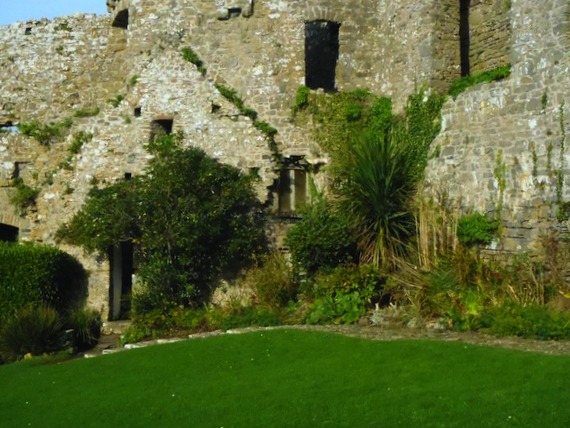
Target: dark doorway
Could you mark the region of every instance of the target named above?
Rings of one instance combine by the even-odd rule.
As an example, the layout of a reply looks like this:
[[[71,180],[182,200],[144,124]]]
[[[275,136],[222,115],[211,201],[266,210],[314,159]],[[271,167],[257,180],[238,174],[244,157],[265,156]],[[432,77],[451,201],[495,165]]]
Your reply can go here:
[[[115,27],[124,29],[128,29],[129,21],[129,13],[128,9],[124,9],[120,11],[119,11],[113,21],[112,26]]]
[[[340,24],[334,22],[322,20],[305,22],[305,82],[306,86],[312,89],[323,89],[326,91],[334,91],[336,87],[335,81],[337,60],[339,56],[339,32]]]
[[[460,50],[461,72],[461,76],[466,76],[470,75],[470,10],[471,0],[460,0],[460,13],[459,30]]]
[[[6,224],[0,223],[0,241],[7,242],[16,242],[18,239],[19,228],[11,226]]]
[[[130,316],[132,288],[132,276],[134,272],[134,251],[132,242],[126,241],[112,248],[110,252],[110,258],[111,282],[109,291],[110,305],[109,320],[125,319]]]

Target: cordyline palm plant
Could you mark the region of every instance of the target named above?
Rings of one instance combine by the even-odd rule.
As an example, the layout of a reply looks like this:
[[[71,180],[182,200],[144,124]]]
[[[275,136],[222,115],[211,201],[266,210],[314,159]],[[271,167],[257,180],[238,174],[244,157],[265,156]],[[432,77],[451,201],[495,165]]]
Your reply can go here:
[[[410,155],[406,142],[407,134],[405,127],[397,124],[383,135],[367,133],[360,137],[353,146],[352,153],[338,162],[336,171],[339,182],[335,191],[339,205],[352,220],[352,225],[355,231],[362,254],[361,260],[382,267],[390,267],[394,262],[396,257],[403,255],[408,238],[414,233],[414,220],[409,208],[409,203],[417,181],[416,157]]]

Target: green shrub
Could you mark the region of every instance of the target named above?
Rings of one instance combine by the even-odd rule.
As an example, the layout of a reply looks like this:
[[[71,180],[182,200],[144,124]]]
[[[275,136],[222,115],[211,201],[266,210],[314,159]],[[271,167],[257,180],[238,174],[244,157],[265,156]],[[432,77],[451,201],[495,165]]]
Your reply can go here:
[[[330,269],[342,264],[357,261],[358,256],[354,237],[349,227],[350,223],[348,217],[341,212],[333,208],[330,202],[321,196],[317,196],[301,213],[303,218],[291,228],[286,237],[286,244],[290,250],[294,270],[296,274],[312,276],[320,269]]]
[[[212,308],[208,313],[208,322],[211,328],[226,330],[251,326],[256,326],[261,327],[279,325],[281,320],[278,312],[270,308],[254,305],[248,306],[234,305],[227,308]]]
[[[251,284],[254,290],[258,303],[276,308],[284,306],[290,301],[295,299],[298,287],[293,278],[287,261],[282,253],[275,251],[261,259],[260,265],[247,272],[244,282]]]
[[[18,309],[13,316],[6,318],[0,330],[0,353],[5,360],[10,361],[21,359],[27,354],[38,355],[55,352],[64,348],[65,344],[65,333],[63,329],[63,324],[57,312],[53,309],[47,306],[33,306],[29,305]]]
[[[510,76],[511,70],[511,65],[507,64],[482,73],[481,74],[464,76],[459,79],[452,82],[448,92],[454,99],[460,94],[469,88],[480,83],[496,81],[502,80]]]
[[[386,278],[375,266],[368,264],[359,265],[339,266],[332,270],[320,272],[316,277],[315,282],[315,295],[319,297],[342,295],[347,295],[358,292],[360,298],[368,304],[380,297]]]
[[[101,330],[102,322],[100,313],[92,309],[82,308],[74,308],[68,313],[66,327],[72,330],[71,335],[71,343],[75,352],[82,351],[89,349],[96,345],[101,335]]]
[[[326,296],[316,300],[310,308],[307,320],[307,324],[352,324],[359,320],[366,312],[366,300],[356,291],[349,294],[344,294],[338,293],[334,296]]]
[[[30,304],[35,305],[48,305],[63,313],[68,308],[81,303],[86,297],[87,292],[85,271],[79,262],[67,253],[53,247],[41,245],[23,245],[0,242],[0,321],[4,318],[11,316],[16,310]]]
[[[570,313],[554,311],[545,306],[534,305],[525,307],[513,304],[508,304],[488,310],[484,316],[484,327],[487,327],[491,333],[501,336],[509,335],[546,340],[565,340],[570,339]]]
[[[137,240],[138,276],[146,286],[144,294],[147,304],[154,299],[157,307],[174,303],[186,306],[200,306],[209,300],[212,291],[224,275],[234,274],[251,263],[255,254],[265,251],[264,215],[252,187],[253,178],[242,174],[238,169],[220,163],[197,148],[183,148],[173,135],[156,140],[146,147],[153,156],[149,163],[145,174],[127,181],[122,180],[106,188],[93,190],[83,208],[58,233],[58,237],[88,250],[105,254],[108,248],[129,240]]]
[[[486,245],[490,244],[497,233],[499,228],[499,222],[484,215],[477,212],[471,214],[462,216],[459,220],[457,234],[459,241],[466,246],[481,245]]]

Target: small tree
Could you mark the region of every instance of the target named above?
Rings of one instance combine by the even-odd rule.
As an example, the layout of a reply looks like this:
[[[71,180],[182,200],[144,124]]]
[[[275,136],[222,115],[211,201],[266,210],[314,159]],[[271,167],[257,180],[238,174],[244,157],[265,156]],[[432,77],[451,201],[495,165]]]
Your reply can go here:
[[[92,191],[84,207],[59,232],[59,236],[70,243],[105,254],[111,246],[130,240],[136,243],[139,275],[145,286],[145,290],[156,304],[171,303],[189,305],[200,304],[208,300],[212,290],[222,275],[237,270],[250,262],[253,256],[264,249],[265,241],[263,222],[263,213],[252,189],[252,177],[244,175],[236,168],[222,164],[195,148],[181,148],[180,140],[167,135],[151,143],[147,148],[153,156],[143,176]]]

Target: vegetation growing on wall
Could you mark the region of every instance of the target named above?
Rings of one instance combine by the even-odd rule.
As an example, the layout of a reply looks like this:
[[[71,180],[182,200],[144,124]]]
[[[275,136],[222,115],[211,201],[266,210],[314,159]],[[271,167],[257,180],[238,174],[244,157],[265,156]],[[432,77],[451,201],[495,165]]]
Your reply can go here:
[[[296,123],[302,127],[314,122],[313,134],[316,140],[324,151],[332,158],[331,172],[334,182],[332,190],[341,211],[346,212],[352,223],[351,228],[358,240],[363,259],[378,266],[392,263],[394,257],[403,254],[406,245],[415,228],[410,203],[414,191],[423,175],[428,158],[429,147],[440,128],[439,114],[444,98],[431,90],[422,90],[410,97],[403,116],[393,115],[391,99],[376,96],[365,90],[357,90],[347,93],[326,94],[309,92],[300,87],[293,110]]]
[[[460,94],[469,88],[480,83],[496,81],[502,80],[510,76],[511,70],[511,65],[507,64],[485,72],[480,74],[463,76],[459,79],[452,82],[448,92],[454,99]]]
[[[65,131],[71,127],[73,122],[70,118],[63,121],[44,124],[35,119],[31,121],[18,124],[18,129],[22,134],[33,138],[42,145],[48,147],[53,143],[59,140],[63,136]]]
[[[10,201],[16,208],[20,215],[24,215],[29,209],[34,207],[36,203],[36,199],[40,191],[40,190],[32,187],[28,185],[24,182],[22,178],[16,177],[13,181],[14,188],[12,193],[10,197]]]
[[[204,65],[204,63],[194,51],[191,47],[184,47],[181,51],[183,58],[187,61],[195,65],[200,73],[205,77],[207,70]]]

